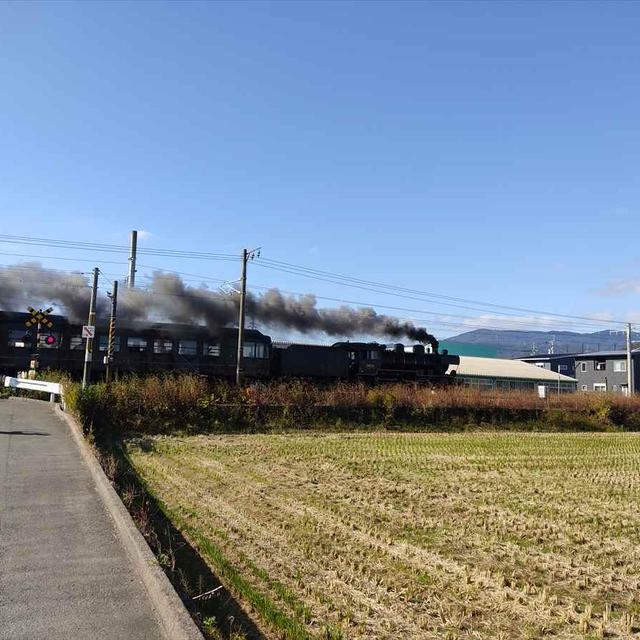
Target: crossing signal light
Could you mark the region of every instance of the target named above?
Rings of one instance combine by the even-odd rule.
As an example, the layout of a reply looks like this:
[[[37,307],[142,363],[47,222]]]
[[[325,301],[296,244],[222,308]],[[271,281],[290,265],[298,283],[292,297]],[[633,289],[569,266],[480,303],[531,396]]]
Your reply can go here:
[[[53,345],[56,341],[55,337],[52,335],[47,335],[44,339],[45,344],[48,345]]]

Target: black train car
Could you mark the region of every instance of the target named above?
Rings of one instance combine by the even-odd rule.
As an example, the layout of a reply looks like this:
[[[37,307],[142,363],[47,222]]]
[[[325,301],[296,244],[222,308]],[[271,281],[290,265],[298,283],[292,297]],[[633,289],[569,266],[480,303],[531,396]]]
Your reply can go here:
[[[389,348],[380,343],[339,342],[331,346],[280,344],[272,346],[270,337],[255,330],[244,330],[243,369],[247,379],[262,379],[272,377],[292,377],[337,380],[397,381],[404,380],[422,381],[431,384],[444,384],[454,381],[454,376],[446,373],[450,365],[459,364],[459,357],[443,352],[425,353],[424,345],[414,345],[408,353],[401,343]],[[210,377],[235,379],[237,344],[237,328],[224,328],[213,333],[205,326],[159,323],[142,323],[129,326],[117,325],[112,371],[148,373],[167,371],[195,372]],[[50,316],[54,326],[40,335],[54,337],[51,345],[41,341],[39,361],[41,368],[63,369],[78,379],[82,374],[86,341],[81,336],[81,325],[70,323],[63,316]],[[25,327],[29,313],[0,312],[0,374],[13,375],[29,369],[35,348],[36,331]],[[92,353],[92,380],[101,380],[104,376],[107,341],[107,326],[98,322]]]
[[[316,345],[273,343],[272,373],[273,377],[284,377],[334,379],[350,379],[349,361],[346,352],[332,347]]]
[[[231,379],[235,377],[237,346],[237,329],[228,328],[220,329],[215,335],[204,326],[159,323],[155,324],[142,323],[132,326],[117,326],[113,367],[114,372],[190,371],[213,377],[225,377]],[[41,368],[63,369],[76,377],[81,377],[84,362],[85,342],[81,336],[81,325],[71,323],[63,316],[50,316],[54,329],[41,331],[41,336],[53,335],[53,343],[49,345],[41,340],[39,362]],[[29,313],[0,312],[0,374],[12,375],[28,370],[35,350],[36,330],[24,327]],[[259,331],[245,330],[243,367],[248,378],[265,378],[270,375],[271,339]],[[97,323],[92,355],[92,379],[99,380],[104,376],[108,328],[104,323]]]
[[[274,376],[380,381],[399,381],[410,380],[435,384],[446,384],[454,381],[455,376],[446,372],[451,365],[459,364],[459,356],[449,355],[446,350],[441,353],[426,353],[423,345],[414,345],[408,353],[403,344],[397,344],[391,349],[380,343],[338,342],[331,346],[322,346],[274,343],[273,367],[272,372]]]

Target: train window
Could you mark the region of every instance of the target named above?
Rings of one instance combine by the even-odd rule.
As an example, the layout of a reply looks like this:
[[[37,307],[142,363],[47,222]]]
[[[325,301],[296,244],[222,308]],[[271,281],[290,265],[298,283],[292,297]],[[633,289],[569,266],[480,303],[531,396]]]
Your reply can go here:
[[[219,343],[215,342],[205,342],[203,346],[203,352],[205,356],[219,357],[221,354],[221,347]]]
[[[84,341],[81,335],[74,335],[76,336],[71,336],[69,346],[69,350],[80,350],[84,349]]]
[[[367,358],[371,360],[375,360],[379,359],[379,351],[377,350],[369,350],[367,353]]]
[[[103,335],[99,335],[98,339],[99,347],[99,351],[103,352],[107,352],[108,339],[108,335],[104,334]],[[120,348],[120,337],[115,335],[114,339],[113,352],[119,352]]]
[[[132,336],[127,338],[127,347],[129,352],[142,352],[146,351],[147,345],[147,340],[143,338],[139,337]]]
[[[26,342],[23,339],[27,331],[23,329],[18,329],[16,330],[8,330],[8,346],[18,348],[25,348],[31,344]]]
[[[269,355],[268,345],[263,343],[256,343],[256,357],[262,359],[266,359],[270,356]]]
[[[255,358],[255,350],[256,342],[244,342],[243,345],[243,358]]]
[[[356,352],[354,351],[349,351],[348,354],[348,359],[354,361],[356,358]]]
[[[243,357],[251,359],[253,358],[264,359],[268,358],[268,347],[265,343],[248,342],[243,343]]]
[[[156,354],[162,354],[171,353],[173,350],[173,342],[170,340],[154,339],[153,352]]]
[[[197,341],[193,340],[179,340],[178,353],[181,355],[197,355]]]

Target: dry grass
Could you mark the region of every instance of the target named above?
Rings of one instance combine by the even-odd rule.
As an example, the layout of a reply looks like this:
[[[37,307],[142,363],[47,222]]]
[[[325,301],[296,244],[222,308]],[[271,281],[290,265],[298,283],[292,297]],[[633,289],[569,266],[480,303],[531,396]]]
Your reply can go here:
[[[223,381],[208,381],[193,375],[125,377],[109,386],[96,383],[80,393],[78,385],[66,385],[67,397],[76,399],[72,405],[85,425],[124,432],[153,433],[174,433],[176,423],[184,430],[218,431],[265,430],[281,428],[337,427],[371,425],[408,425],[413,429],[459,430],[481,424],[524,429],[524,422],[530,423],[528,428],[555,430],[604,430],[609,429],[640,430],[640,394],[628,398],[620,394],[552,394],[543,401],[535,393],[513,392],[486,392],[464,387],[432,388],[409,383],[371,386],[360,383],[337,383],[317,384],[301,381],[285,381],[255,382],[243,388],[233,386]]]
[[[627,637],[640,632],[640,436],[629,434],[314,434],[156,437],[128,441],[127,449],[136,469],[172,519],[231,590],[246,601],[273,638],[535,638],[550,635],[560,638]]]

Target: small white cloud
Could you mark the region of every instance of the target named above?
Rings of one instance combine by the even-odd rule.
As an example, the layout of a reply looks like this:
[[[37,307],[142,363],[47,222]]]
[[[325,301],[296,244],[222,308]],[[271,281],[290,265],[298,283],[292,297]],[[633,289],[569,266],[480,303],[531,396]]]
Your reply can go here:
[[[154,235],[154,234],[147,230],[143,229],[142,230],[138,230],[138,239],[145,240],[149,239],[155,236]]]
[[[617,296],[632,293],[640,293],[640,279],[636,278],[631,278],[625,279],[611,281],[599,289],[593,290],[596,294],[604,296]]]

